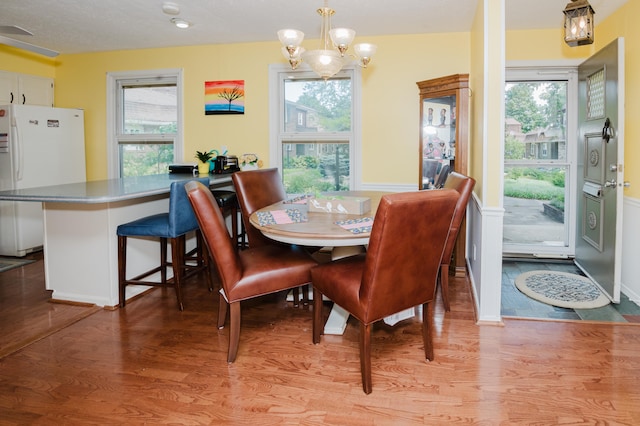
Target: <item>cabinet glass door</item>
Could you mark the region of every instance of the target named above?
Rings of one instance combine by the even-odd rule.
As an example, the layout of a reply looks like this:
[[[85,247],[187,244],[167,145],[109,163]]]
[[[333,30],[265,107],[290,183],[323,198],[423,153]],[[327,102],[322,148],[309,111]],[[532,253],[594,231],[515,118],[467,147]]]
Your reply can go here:
[[[448,174],[449,170],[453,170],[453,165],[455,158],[456,132],[456,95],[435,98],[428,98],[423,100],[422,111],[421,147],[422,157],[421,189],[439,188],[445,179],[438,179]]]

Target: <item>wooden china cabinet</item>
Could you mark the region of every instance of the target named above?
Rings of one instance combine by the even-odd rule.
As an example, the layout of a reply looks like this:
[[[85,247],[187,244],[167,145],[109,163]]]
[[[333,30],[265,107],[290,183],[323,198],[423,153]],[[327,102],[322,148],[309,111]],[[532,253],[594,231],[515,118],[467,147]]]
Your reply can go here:
[[[435,188],[442,184],[448,169],[468,176],[469,110],[469,101],[470,91],[468,83],[468,74],[457,74],[418,82],[420,105],[419,182],[419,189],[430,189]],[[466,276],[465,251],[466,223],[463,221],[449,271],[457,276]]]

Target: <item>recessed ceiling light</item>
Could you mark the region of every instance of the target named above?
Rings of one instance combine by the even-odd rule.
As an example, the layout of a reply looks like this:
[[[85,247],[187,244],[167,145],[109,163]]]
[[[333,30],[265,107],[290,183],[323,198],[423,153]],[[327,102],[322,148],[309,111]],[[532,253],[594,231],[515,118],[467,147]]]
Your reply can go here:
[[[172,18],[171,21],[175,26],[181,29],[185,29],[189,28],[191,24],[188,22],[182,19],[176,18]]]

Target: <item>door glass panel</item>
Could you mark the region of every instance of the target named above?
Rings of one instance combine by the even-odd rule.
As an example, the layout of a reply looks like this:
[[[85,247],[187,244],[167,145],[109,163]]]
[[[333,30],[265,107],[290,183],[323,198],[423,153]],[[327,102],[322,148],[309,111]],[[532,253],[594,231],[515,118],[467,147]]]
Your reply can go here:
[[[503,233],[504,243],[509,244],[552,246],[566,246],[568,237],[564,212],[565,198],[565,182],[567,174],[567,167],[539,167],[535,165],[529,166],[506,166],[504,182],[504,204],[505,212]]]
[[[448,173],[448,169],[454,169],[456,134],[456,95],[437,98],[424,98],[422,109],[423,113],[422,126],[422,182],[421,189],[430,189],[435,187],[441,172]]]
[[[548,247],[567,247],[569,243],[569,219],[565,214],[565,200],[569,200],[569,168],[566,129],[567,81],[536,81],[532,82],[508,82],[505,91],[505,149],[504,204],[505,212],[503,232],[504,252],[535,254],[555,252]]]

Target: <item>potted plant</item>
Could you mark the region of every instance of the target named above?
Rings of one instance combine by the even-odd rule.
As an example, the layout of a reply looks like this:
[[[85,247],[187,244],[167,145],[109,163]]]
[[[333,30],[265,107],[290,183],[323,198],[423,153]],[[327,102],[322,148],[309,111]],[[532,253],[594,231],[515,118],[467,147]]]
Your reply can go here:
[[[210,160],[214,157],[213,150],[207,152],[203,151],[196,151],[195,159],[196,158],[199,160],[198,169],[199,174],[208,174],[210,170]]]

